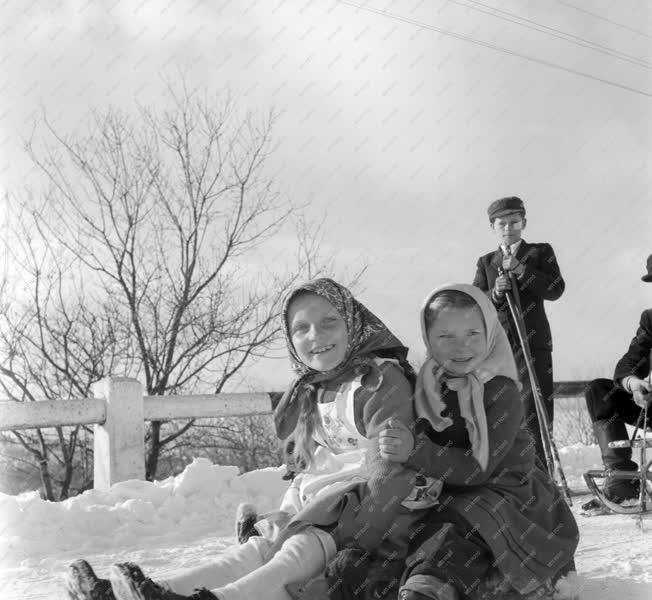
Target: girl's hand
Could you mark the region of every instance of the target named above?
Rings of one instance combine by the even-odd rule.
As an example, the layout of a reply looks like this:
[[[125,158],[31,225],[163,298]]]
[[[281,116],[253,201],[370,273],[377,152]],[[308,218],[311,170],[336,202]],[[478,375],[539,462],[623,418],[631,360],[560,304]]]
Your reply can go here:
[[[414,447],[414,437],[410,430],[401,422],[391,418],[379,434],[379,440],[380,456],[384,459],[392,462],[405,463]]]

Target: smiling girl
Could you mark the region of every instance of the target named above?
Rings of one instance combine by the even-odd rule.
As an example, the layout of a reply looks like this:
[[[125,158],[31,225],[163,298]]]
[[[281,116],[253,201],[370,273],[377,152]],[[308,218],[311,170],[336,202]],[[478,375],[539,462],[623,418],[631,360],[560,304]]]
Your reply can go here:
[[[293,368],[298,376],[281,400],[273,414],[278,436],[285,440],[291,433],[295,443],[294,458],[300,472],[284,497],[281,509],[286,518],[283,528],[278,529],[279,520],[267,529],[268,537],[255,536],[207,566],[194,569],[158,584],[145,576],[137,565],[128,562],[112,566],[110,592],[119,600],[176,600],[182,598],[233,600],[289,600],[288,584],[303,582],[323,572],[336,551],[351,545],[401,559],[406,553],[409,528],[435,503],[440,483],[426,480],[418,489],[420,498],[401,503],[415,489],[416,472],[380,455],[378,433],[389,424],[406,428],[414,424],[413,393],[414,373],[406,359],[407,350],[377,317],[353,297],[348,289],[329,279],[318,279],[291,291],[284,304],[282,323]],[[91,592],[100,586],[89,564],[81,560],[71,566],[68,578],[69,596],[81,600],[100,598]]]
[[[410,451],[405,464],[444,482],[439,504],[430,511],[411,543],[399,600],[455,600],[478,594],[491,572],[495,575],[500,590],[492,596],[501,598],[552,597],[552,585],[559,576],[571,568],[578,537],[578,530],[572,514],[554,484],[535,464],[532,438],[522,424],[523,414],[515,363],[505,332],[499,324],[495,308],[480,289],[465,283],[440,287],[428,296],[421,313],[421,329],[427,352],[427,360],[419,372],[415,395],[415,405],[421,433],[416,437],[404,429],[389,429],[380,433],[381,452],[391,460],[401,461],[401,451]]]

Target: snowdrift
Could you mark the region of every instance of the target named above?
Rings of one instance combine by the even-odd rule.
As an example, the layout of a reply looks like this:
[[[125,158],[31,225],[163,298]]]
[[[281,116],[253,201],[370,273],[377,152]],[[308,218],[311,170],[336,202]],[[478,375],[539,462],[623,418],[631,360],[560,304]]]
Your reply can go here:
[[[282,480],[283,468],[272,468],[240,474],[238,467],[213,465],[206,458],[194,460],[180,475],[158,482],[132,480],[115,484],[109,491],[90,490],[81,495],[62,502],[43,501],[37,491],[14,496],[0,494],[0,555],[5,567],[76,549],[80,556],[89,553],[151,543],[163,543],[167,540],[191,540],[211,532],[218,536],[232,533],[235,511],[240,502],[252,502],[261,512],[276,509],[289,482]]]
[[[240,475],[237,467],[213,465],[207,459],[196,459],[180,475],[158,482],[127,481],[115,485],[108,491],[92,490],[63,502],[44,502],[36,491],[15,496],[0,495],[0,597],[4,600],[40,600],[65,597],[60,576],[74,558],[86,557],[102,577],[112,563],[132,560],[140,564],[153,577],[172,576],[176,571],[205,564],[234,543],[234,517],[237,505],[245,501],[253,503],[261,512],[277,509],[288,482],[282,480],[283,468],[270,468]],[[587,518],[579,514],[579,507],[589,496],[574,497],[574,508],[581,534],[576,561],[579,577],[563,583],[556,598],[566,600],[572,590],[579,591],[581,600],[646,600],[652,597],[652,512],[643,517],[643,530],[637,526],[636,519],[622,514]],[[558,449],[570,487],[575,492],[585,489],[582,472],[601,466],[598,447],[577,444]]]

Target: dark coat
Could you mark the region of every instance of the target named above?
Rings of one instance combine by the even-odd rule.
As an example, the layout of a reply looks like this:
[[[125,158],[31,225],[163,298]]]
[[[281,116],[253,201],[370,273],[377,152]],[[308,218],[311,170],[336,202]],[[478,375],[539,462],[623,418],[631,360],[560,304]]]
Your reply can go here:
[[[531,349],[544,349],[552,351],[552,338],[549,323],[544,308],[544,300],[555,301],[561,296],[565,288],[565,283],[561,275],[552,246],[546,243],[528,243],[522,240],[515,257],[526,267],[523,276],[517,280],[520,302]],[[503,258],[502,249],[498,249],[479,258],[473,284],[489,294],[492,290],[499,273]],[[518,337],[513,325],[507,302],[503,299],[500,303],[493,302],[497,309],[500,321],[508,334],[513,349],[519,347]]]
[[[440,503],[454,510],[465,519],[490,547],[497,567],[519,592],[526,593],[551,580],[572,560],[578,543],[579,533],[573,515],[548,475],[536,466],[530,436],[521,426],[523,408],[515,383],[507,378],[498,376],[485,383],[484,395],[489,439],[489,464],[484,472],[469,450],[470,445],[465,426],[460,418],[453,419],[459,423],[437,433],[430,427],[419,438],[412,456],[406,464],[425,475],[440,478],[445,483]],[[457,393],[449,390],[444,398],[448,407],[457,406]]]
[[[650,372],[650,353],[652,349],[652,309],[647,309],[641,314],[639,326],[635,336],[632,340],[628,349],[624,356],[619,360],[616,366],[614,376],[614,381],[618,387],[622,387],[621,383],[623,378],[632,375],[642,379],[648,376]]]

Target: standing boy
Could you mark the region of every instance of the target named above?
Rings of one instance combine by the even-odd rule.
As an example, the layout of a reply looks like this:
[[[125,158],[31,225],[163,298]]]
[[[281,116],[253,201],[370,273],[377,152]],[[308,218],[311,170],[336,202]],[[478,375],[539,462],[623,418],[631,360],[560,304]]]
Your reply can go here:
[[[565,287],[552,247],[546,243],[528,243],[520,237],[527,224],[524,205],[519,197],[506,197],[492,202],[487,210],[492,231],[499,241],[499,248],[479,258],[473,284],[488,293],[497,309],[500,320],[507,333],[517,364],[523,388],[522,394],[525,412],[525,422],[533,437],[537,456],[546,464],[534,399],[522,349],[506,298],[506,291],[511,290],[515,300],[519,301],[536,373],[551,429],[554,415],[552,359],[552,341],[550,327],[544,308],[544,300],[555,301],[561,296]]]
[[[652,397],[652,384],[644,379],[650,375],[650,353],[652,349],[652,308],[642,312],[636,334],[624,356],[617,363],[613,379],[596,379],[591,382],[585,392],[587,406],[597,440],[600,446],[602,459],[607,471],[614,469],[628,471],[635,471],[639,468],[632,458],[632,448],[609,448],[609,442],[628,439],[625,423],[634,425],[639,417],[642,408],[649,404]],[[608,499],[617,503],[637,497],[639,493],[639,479],[619,479],[607,476],[602,491]],[[647,274],[640,278],[645,282],[652,282],[652,254],[647,258]],[[648,415],[647,427],[652,426],[652,410]]]

